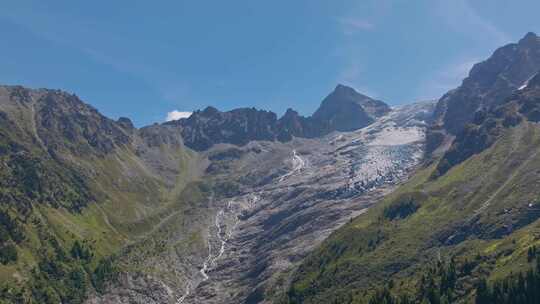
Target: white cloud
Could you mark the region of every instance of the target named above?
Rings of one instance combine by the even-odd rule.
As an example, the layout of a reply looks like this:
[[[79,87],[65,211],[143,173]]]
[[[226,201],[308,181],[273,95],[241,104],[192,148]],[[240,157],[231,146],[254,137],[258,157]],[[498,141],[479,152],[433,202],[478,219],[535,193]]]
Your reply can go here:
[[[337,82],[348,85],[356,83],[360,81],[361,75],[363,71],[360,63],[356,61],[351,61],[342,68],[339,72],[337,76]]]
[[[178,120],[182,118],[187,118],[191,116],[192,112],[188,112],[182,111],[174,110],[172,111],[167,113],[166,119],[164,120],[169,121]]]

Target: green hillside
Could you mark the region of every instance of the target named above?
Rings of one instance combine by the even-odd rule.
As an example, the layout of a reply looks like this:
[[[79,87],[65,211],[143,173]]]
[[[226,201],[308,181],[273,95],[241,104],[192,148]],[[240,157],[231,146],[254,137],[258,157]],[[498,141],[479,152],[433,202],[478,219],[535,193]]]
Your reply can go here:
[[[483,279],[492,282],[529,269],[532,262],[528,255],[530,248],[540,245],[540,178],[540,129],[533,114],[540,103],[538,86],[531,86],[505,104],[489,112],[455,140],[453,147],[439,160],[421,169],[404,185],[377,205],[336,232],[300,266],[283,301],[287,303],[365,303],[384,287],[396,296],[405,296],[417,303],[426,300],[426,278],[438,277],[434,282],[439,287],[446,265],[453,264],[455,283],[445,299],[454,302],[474,302],[476,287]]]
[[[202,201],[197,178],[197,156],[179,144],[153,139],[152,143],[145,141],[145,133],[153,130],[137,130],[106,118],[74,96],[60,91],[32,90],[16,87],[0,87],[0,303],[81,303],[91,290],[102,291],[105,282],[127,268],[115,259],[126,246],[141,242],[171,214],[181,217],[181,213],[194,199]],[[155,168],[165,161],[170,167],[166,173]]]

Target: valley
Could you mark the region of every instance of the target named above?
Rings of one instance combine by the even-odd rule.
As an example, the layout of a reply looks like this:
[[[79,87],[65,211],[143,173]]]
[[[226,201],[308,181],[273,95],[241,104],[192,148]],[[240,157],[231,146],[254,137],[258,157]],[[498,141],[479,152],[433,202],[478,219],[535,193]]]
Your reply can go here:
[[[182,118],[138,128],[127,118],[109,119],[73,94],[57,90],[0,85],[0,303],[151,304],[300,304],[339,303],[351,304],[470,303],[507,303],[514,292],[534,300],[540,261],[540,212],[540,73],[540,38],[531,32],[520,40],[497,49],[492,56],[474,66],[461,85],[438,99],[392,107],[339,83],[310,117],[289,109],[281,117],[270,111],[242,107],[225,112],[210,106]]]
[[[158,276],[150,279],[153,297],[147,294],[141,286],[121,285],[110,287],[115,296],[107,295],[92,299],[89,303],[110,303],[132,299],[141,303],[160,303],[158,299],[176,299],[174,303],[234,303],[276,301],[286,289],[292,271],[304,257],[334,231],[360,214],[407,178],[422,159],[426,125],[434,106],[432,101],[394,108],[370,126],[351,132],[335,132],[318,139],[296,138],[286,143],[262,141],[253,141],[242,147],[225,144],[216,145],[203,153],[211,160],[209,178],[218,184],[224,182],[240,185],[234,193],[225,195],[212,194],[208,198],[208,219],[196,224],[201,242],[194,244],[197,249],[188,260],[173,253],[161,256],[159,260],[150,259],[142,261],[144,270],[165,262],[168,268],[176,269],[174,279],[163,280]],[[167,235],[166,243],[177,237],[178,231]],[[224,174],[215,168],[227,168]],[[159,233],[150,238],[164,238]],[[125,259],[129,261],[132,257],[128,254]]]
[[[317,140],[296,139],[289,145],[252,142],[242,149],[262,151],[254,155],[248,155],[233,162],[241,163],[243,171],[262,178],[251,187],[241,187],[238,195],[214,203],[223,207],[216,212],[214,225],[208,228],[207,238],[209,254],[202,266],[193,265],[200,270],[200,276],[186,283],[191,287],[189,295],[182,295],[182,303],[238,303],[258,301],[264,298],[271,300],[281,295],[275,291],[284,290],[289,273],[302,258],[325,239],[330,233],[351,219],[363,213],[370,206],[404,180],[422,158],[426,122],[422,120],[429,116],[433,108],[433,103],[423,103],[393,110],[370,127],[353,132],[335,133]],[[282,164],[264,164],[265,153],[277,154]],[[207,153],[215,153],[228,148],[214,148]],[[266,168],[278,168],[268,172]],[[275,177],[268,181],[267,175]]]

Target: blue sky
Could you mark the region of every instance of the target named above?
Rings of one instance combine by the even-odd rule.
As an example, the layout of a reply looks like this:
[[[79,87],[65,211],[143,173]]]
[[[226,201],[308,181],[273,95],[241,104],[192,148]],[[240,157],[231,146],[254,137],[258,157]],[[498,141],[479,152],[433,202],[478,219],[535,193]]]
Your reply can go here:
[[[487,57],[498,47],[517,40],[529,31],[540,32],[540,1],[474,0],[362,1],[340,0],[209,1],[205,0],[189,1],[45,1],[0,1],[0,83],[63,89],[74,93],[112,118],[128,116],[139,126],[163,121],[170,110],[190,111],[211,105],[223,110],[239,107],[254,107],[272,110],[281,115],[289,106],[306,115],[310,115],[337,83],[347,84],[366,94],[395,105],[422,99],[437,98],[450,89],[458,85],[473,63]]]

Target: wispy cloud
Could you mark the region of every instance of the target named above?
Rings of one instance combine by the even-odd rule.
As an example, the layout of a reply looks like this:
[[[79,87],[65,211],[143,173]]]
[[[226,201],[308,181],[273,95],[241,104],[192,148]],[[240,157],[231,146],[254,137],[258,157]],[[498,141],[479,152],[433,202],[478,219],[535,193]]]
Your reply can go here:
[[[343,12],[343,15],[339,16],[337,20],[339,26],[342,34],[346,36],[379,30],[381,26],[383,26],[382,22],[386,19],[388,13],[392,11],[392,7],[396,4],[394,0],[367,0],[363,1],[349,1],[346,8]]]
[[[90,39],[85,40],[79,37],[99,37],[104,41],[117,41],[121,38],[98,32],[94,29],[77,26],[71,27],[61,27],[55,20],[72,17],[59,12],[52,12],[36,9],[31,10],[18,8],[11,11],[0,11],[0,17],[4,18],[43,39],[72,49],[86,56],[97,63],[108,66],[116,71],[127,75],[141,82],[160,96],[163,104],[175,105],[184,101],[189,93],[189,84],[183,77],[179,77],[177,72],[171,69],[163,69],[152,63],[149,58],[142,60],[134,56],[130,56],[129,50],[122,50],[125,46],[119,42],[116,48],[112,48],[106,43],[92,44]],[[17,18],[23,10],[30,17],[25,19]]]
[[[352,35],[358,32],[365,31],[370,31],[375,29],[375,24],[370,21],[366,19],[360,18],[342,18],[344,19],[340,19],[340,25],[342,26],[343,34],[348,35]]]
[[[345,66],[343,68],[339,73],[337,77],[337,82],[349,85],[359,81],[361,76],[362,68],[360,63],[356,61],[354,61],[350,62]]]
[[[187,118],[191,116],[192,112],[188,112],[184,111],[173,110],[173,111],[168,112],[166,117],[165,120],[165,121],[169,121],[178,120],[183,118]]]
[[[436,14],[449,26],[456,31],[474,38],[483,37],[498,44],[508,43],[511,39],[510,36],[500,29],[487,19],[480,15],[476,9],[472,6],[468,0],[456,0],[450,1],[444,0],[432,1],[434,5]]]
[[[499,46],[511,41],[511,38],[505,32],[494,25],[491,21],[480,14],[468,0],[455,0],[451,1],[443,0],[435,0],[430,3],[430,12],[436,16],[440,20],[442,24],[447,26],[450,31],[456,33],[473,41],[479,41],[482,45],[489,46]],[[439,98],[447,92],[459,86],[464,78],[467,77],[470,70],[474,64],[480,62],[482,57],[488,54],[481,54],[477,53],[469,57],[463,57],[449,61],[426,75],[426,80],[418,86],[417,99],[432,99]]]
[[[420,85],[418,94],[420,99],[435,99],[440,97],[448,91],[457,87],[461,84],[462,80],[467,77],[474,64],[480,61],[478,58],[467,58],[444,66],[434,73],[427,81]]]
[[[350,3],[345,11],[335,19],[337,28],[341,36],[341,40],[336,46],[335,55],[338,61],[339,68],[336,74],[335,81],[354,88],[361,93],[377,98],[379,94],[367,85],[370,81],[370,74],[366,69],[369,64],[366,60],[365,56],[362,56],[365,50],[367,39],[359,39],[360,36],[364,36],[370,35],[384,29],[383,21],[386,20],[386,16],[391,10],[392,6],[392,2],[388,0],[370,0],[366,1],[358,1]]]
[[[338,75],[336,81],[338,83],[349,86],[355,88],[359,92],[370,97],[377,98],[379,94],[366,86],[362,84],[363,80],[362,73],[363,75],[363,69],[361,64],[357,61],[351,61],[348,65],[344,66],[344,67]]]

